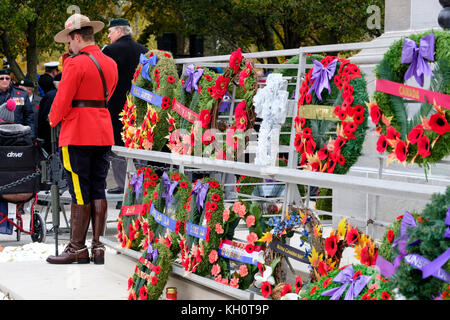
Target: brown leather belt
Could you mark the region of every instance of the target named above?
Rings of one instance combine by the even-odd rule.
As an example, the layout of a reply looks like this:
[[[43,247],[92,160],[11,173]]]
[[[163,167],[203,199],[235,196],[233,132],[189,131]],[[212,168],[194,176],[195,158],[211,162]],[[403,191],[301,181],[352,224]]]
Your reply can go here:
[[[101,108],[106,108],[107,106],[105,100],[73,100],[72,103],[72,107],[82,107]]]

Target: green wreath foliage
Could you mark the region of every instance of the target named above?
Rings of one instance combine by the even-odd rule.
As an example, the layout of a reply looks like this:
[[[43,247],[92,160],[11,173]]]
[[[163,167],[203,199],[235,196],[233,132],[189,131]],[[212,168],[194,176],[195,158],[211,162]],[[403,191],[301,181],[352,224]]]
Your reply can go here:
[[[374,94],[374,99],[382,114],[387,118],[392,118],[389,123],[400,135],[400,139],[405,141],[413,128],[422,123],[421,117],[425,118],[434,113],[433,101],[422,103],[418,112],[414,115],[412,119],[408,119],[406,104],[406,100],[402,98],[377,91]],[[446,31],[433,30],[420,34],[414,34],[407,37],[414,41],[419,45],[421,39],[431,33],[435,33],[435,67],[433,71],[434,76],[431,80],[431,84],[429,90],[446,94],[450,94],[450,34]],[[395,42],[385,54],[383,60],[376,66],[376,75],[377,79],[384,79],[399,83],[404,83],[404,76],[410,64],[401,64],[402,51],[404,39]],[[418,148],[418,143],[408,143],[406,161],[417,163],[418,165],[427,169],[431,163],[434,163],[440,160],[450,153],[450,133],[446,133],[439,138],[434,146],[430,148],[431,153],[428,157],[417,156]],[[430,143],[434,141],[439,135],[433,131],[424,130],[423,134],[429,138]],[[381,134],[386,135],[388,126],[382,121],[378,121],[377,125]],[[445,119],[450,123],[450,109],[444,109]],[[386,151],[391,154],[395,152],[395,148],[387,144]]]
[[[169,102],[166,108],[154,107],[157,111],[159,119],[154,130],[153,145],[152,150],[160,151],[166,144],[169,125],[168,119],[168,115],[172,113],[171,106],[172,100],[175,95],[177,86],[179,79],[176,65],[173,58],[172,54],[166,51],[156,50],[151,50],[146,53],[147,58],[157,55],[157,62],[155,66],[150,66],[148,71],[151,81],[145,80],[142,76],[142,64],[138,65],[133,81],[133,84],[163,97],[167,97]],[[142,123],[148,111],[147,102],[131,95],[131,99],[136,108],[136,125],[139,127]]]
[[[209,260],[209,256],[212,250],[217,250],[219,246],[224,230],[223,220],[222,216],[224,208],[224,193],[219,183],[214,178],[204,178],[196,181],[196,183],[210,184],[205,200],[205,205],[201,213],[197,210],[196,195],[191,193],[191,194],[184,206],[187,213],[187,217],[186,222],[201,226],[203,225],[207,227],[206,240],[201,240],[186,233],[186,237],[180,236],[179,242],[181,253],[181,262],[186,271],[190,271],[202,276],[206,276],[210,274],[212,266]]]
[[[431,261],[433,261],[450,247],[450,239],[444,238],[444,234],[448,227],[444,222],[446,218],[446,213],[450,207],[450,187],[447,188],[444,194],[433,194],[430,201],[421,213],[421,219],[416,228],[408,228],[407,233],[409,236],[408,243],[412,243],[416,241],[421,240],[420,245],[406,247],[408,254],[417,254]],[[391,277],[390,282],[393,288],[398,288],[399,292],[408,299],[430,300],[440,296],[444,291],[448,289],[449,284],[432,276],[423,279],[422,275],[422,271],[416,269],[402,260],[396,273]],[[442,268],[446,271],[450,273],[450,259]],[[398,254],[397,248],[395,253]]]
[[[363,265],[352,265],[356,276],[357,273],[362,275],[371,276],[371,280],[369,282],[354,300],[393,300],[393,295],[389,286],[389,282],[374,269],[374,268]],[[306,300],[329,300],[331,296],[322,296],[322,293],[328,290],[342,286],[342,283],[333,282],[333,279],[347,266],[337,269],[322,277],[317,281],[307,285],[300,291],[299,295]],[[347,287],[342,294],[340,300],[344,300],[346,292],[347,292],[350,286],[348,284]]]
[[[340,116],[341,131],[332,147],[328,145],[330,137],[326,132],[335,131],[336,122],[318,119],[303,119],[298,116],[294,120],[297,132],[294,146],[301,157],[300,163],[306,170],[321,171],[337,174],[346,174],[356,162],[361,154],[366,132],[368,127],[367,122],[368,113],[366,103],[369,99],[364,76],[356,65],[350,63],[345,59],[338,59],[335,76],[330,81],[331,93],[326,90],[322,90],[322,101],[330,101],[334,108],[334,113]],[[308,94],[311,84],[312,69],[306,71],[306,78],[302,84],[298,101],[299,110],[305,103],[314,105],[323,104],[313,92]],[[326,66],[337,57],[330,56],[324,57],[317,55],[307,56],[307,64],[312,64],[312,59],[316,59]],[[316,157],[325,144],[329,147],[326,156],[322,161]],[[306,141],[311,141],[311,135],[314,142],[308,153]],[[352,124],[351,128],[347,132],[345,125]],[[306,134],[304,129],[310,129],[311,134]],[[307,154],[315,156],[308,161]],[[330,155],[337,156],[335,160]],[[337,153],[339,149],[340,157]],[[340,145],[345,142],[343,146]]]
[[[186,210],[183,208],[190,195],[192,187],[189,179],[185,175],[180,173],[177,171],[168,171],[167,174],[171,182],[177,181],[178,185],[173,195],[174,199],[170,208],[166,208],[165,203],[165,199],[161,196],[164,191],[164,185],[161,178],[153,191],[154,192],[148,194],[148,196],[144,199],[144,203],[148,203],[150,208],[152,203],[158,211],[166,214],[167,215],[180,222],[179,232],[168,230],[169,237],[167,238],[166,243],[170,248],[175,257],[180,251],[179,244],[180,235],[185,235],[185,230],[184,225],[186,218]],[[166,234],[167,230],[163,225],[159,224],[148,211],[143,218],[144,224],[147,223],[148,231],[151,236],[150,242],[155,238],[164,238]]]
[[[136,266],[134,274],[128,279],[129,300],[158,300],[161,296],[169,278],[170,273],[172,269],[172,264],[173,260],[171,251],[168,247],[161,243],[155,243],[151,246],[158,251],[158,258],[151,261],[147,261],[148,253],[144,253]],[[138,274],[142,272],[149,278],[145,279]]]

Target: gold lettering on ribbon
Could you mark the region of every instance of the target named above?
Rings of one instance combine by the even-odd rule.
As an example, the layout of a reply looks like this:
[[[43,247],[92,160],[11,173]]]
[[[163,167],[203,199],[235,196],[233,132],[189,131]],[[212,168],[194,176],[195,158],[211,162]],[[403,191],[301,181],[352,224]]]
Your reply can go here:
[[[409,98],[415,100],[419,100],[420,98],[419,90],[415,89],[414,88],[401,85],[399,87],[399,95],[403,97]]]
[[[303,117],[307,119],[315,120],[316,119],[321,120],[336,121],[340,121],[338,117],[334,113],[334,109],[336,108],[332,106],[314,105],[304,105],[299,108],[299,117]]]

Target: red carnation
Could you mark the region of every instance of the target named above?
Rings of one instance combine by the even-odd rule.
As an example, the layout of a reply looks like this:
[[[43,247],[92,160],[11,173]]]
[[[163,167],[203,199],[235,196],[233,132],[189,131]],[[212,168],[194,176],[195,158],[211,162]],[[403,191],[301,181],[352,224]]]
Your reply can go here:
[[[439,134],[439,135],[443,135],[447,132],[450,132],[450,126],[445,117],[439,113],[435,113],[430,117],[429,124],[432,130]]]
[[[232,68],[235,74],[239,72],[241,61],[242,63],[243,57],[241,52],[241,48],[238,48],[237,50],[232,53],[230,57],[229,64],[230,68]]]
[[[215,137],[211,132],[210,130],[207,130],[203,133],[202,138],[202,142],[204,146],[208,145],[215,141]]]

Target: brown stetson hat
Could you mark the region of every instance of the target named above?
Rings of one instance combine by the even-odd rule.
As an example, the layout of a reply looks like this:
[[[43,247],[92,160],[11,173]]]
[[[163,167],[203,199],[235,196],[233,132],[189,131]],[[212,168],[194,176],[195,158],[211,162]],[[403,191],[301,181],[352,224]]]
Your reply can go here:
[[[104,26],[104,23],[100,21],[92,21],[86,16],[76,13],[75,13],[66,20],[65,25],[65,29],[61,31],[54,36],[54,40],[59,43],[68,43],[67,37],[72,31],[80,29],[89,26],[93,27],[94,34],[102,30]]]

